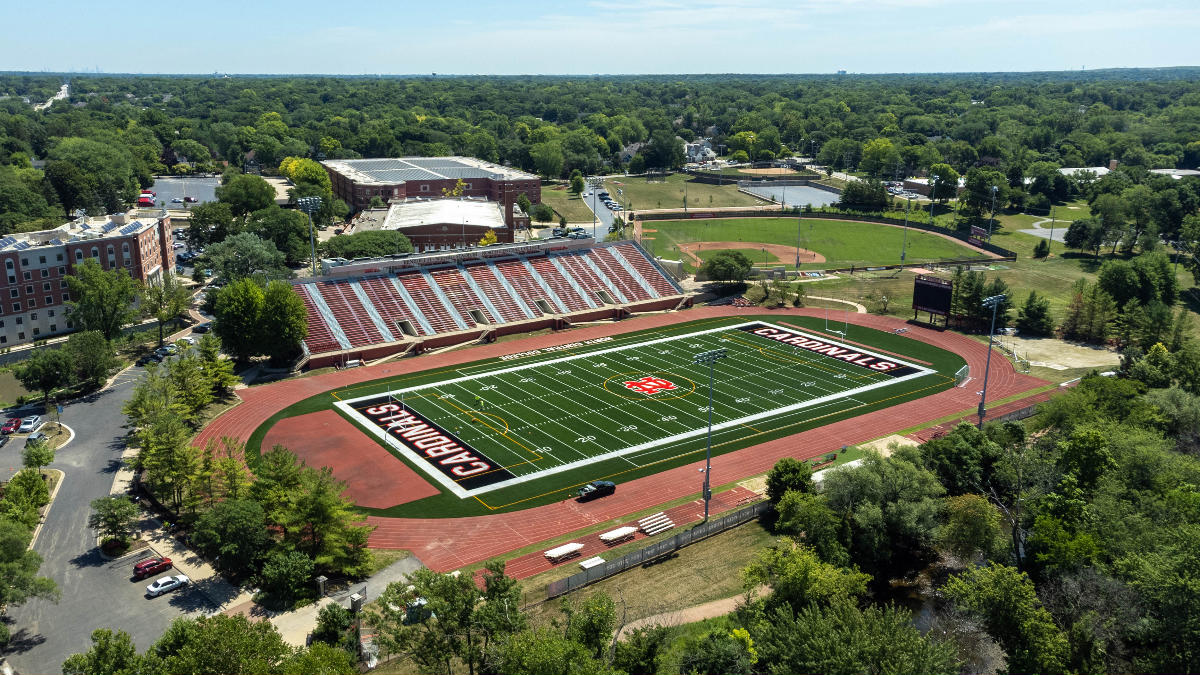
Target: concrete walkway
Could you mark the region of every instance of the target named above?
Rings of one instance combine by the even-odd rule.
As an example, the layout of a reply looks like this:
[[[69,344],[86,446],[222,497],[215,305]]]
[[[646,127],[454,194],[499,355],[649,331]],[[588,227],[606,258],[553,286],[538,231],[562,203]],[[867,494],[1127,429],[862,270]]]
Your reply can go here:
[[[859,303],[851,301],[828,297],[809,295],[805,295],[806,299],[820,300],[825,301],[841,303],[853,306],[857,313],[864,314],[868,312],[865,306]]]

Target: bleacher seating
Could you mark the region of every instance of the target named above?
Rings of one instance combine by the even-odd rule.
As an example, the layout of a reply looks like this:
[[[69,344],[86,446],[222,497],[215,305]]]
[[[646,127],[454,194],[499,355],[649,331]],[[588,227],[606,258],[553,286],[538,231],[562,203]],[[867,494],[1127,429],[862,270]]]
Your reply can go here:
[[[499,282],[486,264],[480,263],[467,266],[463,269],[463,274],[470,276],[484,293],[487,298],[500,314],[500,318],[504,323],[524,320],[528,318],[516,303],[510,294]]]
[[[298,293],[305,305],[307,314],[308,334],[304,340],[309,353],[319,353],[340,350],[340,346],[307,293],[302,291]]]
[[[348,280],[322,282],[315,285],[353,347],[376,344],[382,341],[381,335],[350,286]]]
[[[415,313],[397,292],[388,277],[372,277],[361,280],[360,284],[377,311],[388,326],[393,327],[393,333],[399,335],[398,321],[409,321],[414,331],[421,335],[431,335],[436,334],[425,329],[417,318]]]
[[[458,267],[442,269],[431,272],[431,276],[458,312],[470,325],[475,323],[471,315],[471,310],[476,310],[482,313],[487,323],[499,323],[475,292],[464,279]]]
[[[632,303],[680,295],[682,291],[636,244],[624,242],[574,250],[438,267],[433,269],[420,268],[395,274],[307,282],[295,288],[306,306],[309,331],[304,341],[311,355],[379,344],[387,340],[379,328],[381,322],[394,340],[424,337],[522,321],[552,314],[584,312],[616,303]]]
[[[539,274],[557,295],[567,308],[568,312],[584,311],[590,309],[588,304],[562,275],[546,256],[537,256],[529,259],[529,263]]]
[[[461,329],[448,312],[434,291],[429,286],[423,276],[418,273],[408,273],[398,277],[419,309],[437,333],[453,332]]]

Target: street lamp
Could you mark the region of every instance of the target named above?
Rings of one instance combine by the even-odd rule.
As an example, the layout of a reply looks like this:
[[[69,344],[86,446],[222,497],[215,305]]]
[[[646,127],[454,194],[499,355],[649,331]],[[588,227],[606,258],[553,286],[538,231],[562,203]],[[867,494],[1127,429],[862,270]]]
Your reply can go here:
[[[991,188],[992,197],[991,212],[991,216],[988,233],[988,242],[990,243],[994,225],[995,215],[995,202],[999,187],[994,184]]]
[[[310,233],[310,240],[312,260],[312,274],[315,279],[317,276],[317,260],[315,250],[315,234],[312,221],[312,214],[316,212],[321,208],[322,200],[320,197],[313,196],[309,197],[302,197],[297,200],[298,209],[307,214]]]
[[[982,302],[983,307],[992,309],[992,313],[991,328],[989,334],[988,353],[985,368],[985,373],[981,398],[978,409],[978,415],[979,419],[978,426],[982,430],[986,407],[986,396],[989,373],[990,373],[990,359],[992,351],[995,323],[998,306],[1006,300],[1006,295],[1002,294],[985,298]]]
[[[711,495],[711,483],[710,479],[711,471],[712,428],[713,410],[713,371],[715,362],[727,356],[727,349],[722,348],[696,354],[693,359],[694,364],[709,365],[709,389],[708,426],[705,475],[703,486],[704,510],[704,522],[708,521]]]
[[[930,197],[931,201],[930,210],[930,225],[934,226],[934,207],[936,200],[936,186],[939,176],[935,174],[930,176]]]

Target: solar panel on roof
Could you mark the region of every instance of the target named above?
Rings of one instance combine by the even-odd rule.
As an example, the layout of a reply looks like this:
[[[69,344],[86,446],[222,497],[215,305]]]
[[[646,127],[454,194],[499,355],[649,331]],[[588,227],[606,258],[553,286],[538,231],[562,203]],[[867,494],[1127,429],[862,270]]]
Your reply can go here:
[[[57,238],[53,238],[55,239],[50,240],[49,244],[57,246],[63,244],[64,242]]]
[[[26,241],[21,241],[16,244],[14,248],[18,250],[24,250],[29,248],[32,246]]]
[[[140,222],[136,222],[129,224],[120,229],[120,234],[127,235],[135,232],[141,228]]]
[[[117,227],[117,223],[109,222],[102,227],[102,233],[108,233],[113,229]]]

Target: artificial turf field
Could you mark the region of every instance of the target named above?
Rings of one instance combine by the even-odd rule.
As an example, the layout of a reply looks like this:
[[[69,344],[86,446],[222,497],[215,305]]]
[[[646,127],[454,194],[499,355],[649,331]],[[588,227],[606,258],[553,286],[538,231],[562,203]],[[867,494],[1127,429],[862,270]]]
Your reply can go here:
[[[273,421],[332,406],[364,432],[363,442],[378,442],[440,489],[442,494],[369,514],[398,516],[461,516],[524,508],[563,499],[580,484],[601,478],[621,482],[704,458],[708,417],[708,367],[692,362],[696,353],[725,348],[727,356],[713,364],[713,453],[720,454],[941,391],[953,385],[953,373],[964,364],[960,357],[904,336],[851,325],[845,338],[824,331],[824,319],[762,316],[692,322],[573,345],[367,383],[313,397],[280,412],[250,439],[251,455]]]

